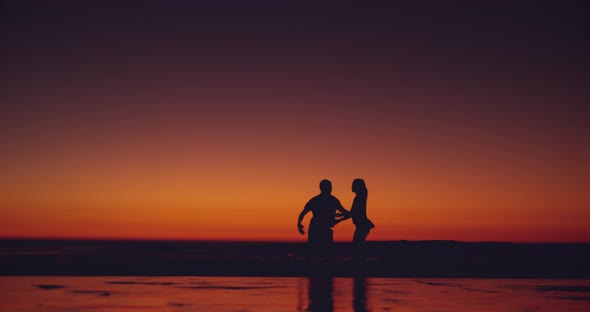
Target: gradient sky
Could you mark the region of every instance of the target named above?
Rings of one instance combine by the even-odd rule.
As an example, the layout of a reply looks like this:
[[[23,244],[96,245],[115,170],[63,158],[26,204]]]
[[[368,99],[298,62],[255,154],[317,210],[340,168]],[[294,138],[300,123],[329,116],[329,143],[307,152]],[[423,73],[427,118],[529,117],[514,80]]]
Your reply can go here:
[[[0,237],[143,238],[147,239],[306,240],[297,233],[296,220],[306,201],[319,192],[318,182],[325,177],[333,182],[334,193],[349,210],[354,194],[349,190],[353,178],[364,178],[369,189],[368,214],[377,226],[368,240],[453,239],[467,241],[590,241],[590,144],[588,5],[585,1],[551,2],[487,3],[427,1],[361,6],[287,4],[282,1],[167,4],[141,1],[124,5],[95,1],[5,1],[0,4],[0,70]],[[350,241],[354,227],[349,221],[335,228],[336,240]]]

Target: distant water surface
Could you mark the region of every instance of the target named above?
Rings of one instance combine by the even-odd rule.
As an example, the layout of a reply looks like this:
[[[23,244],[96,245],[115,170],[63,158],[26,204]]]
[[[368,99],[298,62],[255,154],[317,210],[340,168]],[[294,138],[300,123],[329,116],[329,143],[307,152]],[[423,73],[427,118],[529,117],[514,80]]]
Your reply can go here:
[[[22,312],[39,311],[111,311],[115,312],[134,311],[320,311],[477,311],[590,311],[590,280],[539,279],[420,279],[378,278],[334,278],[324,277],[310,278],[292,277],[286,278],[270,277],[100,277],[0,277],[0,311]]]

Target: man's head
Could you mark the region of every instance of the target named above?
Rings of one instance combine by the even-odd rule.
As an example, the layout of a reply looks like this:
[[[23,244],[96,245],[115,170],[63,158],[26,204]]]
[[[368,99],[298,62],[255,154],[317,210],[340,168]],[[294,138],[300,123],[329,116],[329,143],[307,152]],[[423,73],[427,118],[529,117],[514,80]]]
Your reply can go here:
[[[331,194],[332,189],[332,185],[330,181],[326,179],[325,179],[321,181],[319,186],[322,194]]]

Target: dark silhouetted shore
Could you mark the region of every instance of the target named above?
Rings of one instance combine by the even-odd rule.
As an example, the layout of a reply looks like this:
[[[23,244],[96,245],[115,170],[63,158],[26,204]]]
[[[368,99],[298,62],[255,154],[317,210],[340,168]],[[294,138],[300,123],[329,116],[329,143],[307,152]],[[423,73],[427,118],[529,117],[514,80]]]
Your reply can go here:
[[[349,276],[360,274],[373,277],[433,277],[514,278],[590,278],[590,243],[568,244],[498,243],[491,242],[471,243],[451,241],[408,241],[368,242],[364,261],[360,263],[352,258],[352,246],[347,243],[336,243],[333,259],[326,259],[309,254],[306,243],[152,241],[78,240],[0,240],[0,275],[7,276],[29,275],[36,276],[176,276],[184,275],[195,276],[308,276],[312,275]]]

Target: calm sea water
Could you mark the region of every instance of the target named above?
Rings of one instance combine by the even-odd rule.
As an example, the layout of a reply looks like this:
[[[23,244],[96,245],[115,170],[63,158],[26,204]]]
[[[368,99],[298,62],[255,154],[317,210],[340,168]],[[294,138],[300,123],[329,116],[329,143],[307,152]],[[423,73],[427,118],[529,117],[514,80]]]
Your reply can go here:
[[[274,311],[355,311],[576,311],[590,311],[590,280],[576,280],[476,279],[408,279],[386,278],[331,278],[325,277],[309,278],[245,277],[0,277],[0,312],[51,311]]]

